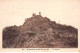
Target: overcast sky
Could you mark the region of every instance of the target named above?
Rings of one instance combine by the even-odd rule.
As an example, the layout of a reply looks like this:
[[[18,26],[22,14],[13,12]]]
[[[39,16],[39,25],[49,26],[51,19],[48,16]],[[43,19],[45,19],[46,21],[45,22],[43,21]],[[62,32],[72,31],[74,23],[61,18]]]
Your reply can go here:
[[[31,17],[33,12],[37,14],[39,13],[37,12],[41,12],[41,13],[44,18],[45,16],[52,20],[57,22],[58,23],[69,25],[71,25],[77,28],[80,26],[79,22],[80,24],[80,0],[0,0],[0,27],[5,28],[3,27],[14,25],[18,25],[18,26],[23,24],[25,19],[25,18],[29,17],[27,18]]]

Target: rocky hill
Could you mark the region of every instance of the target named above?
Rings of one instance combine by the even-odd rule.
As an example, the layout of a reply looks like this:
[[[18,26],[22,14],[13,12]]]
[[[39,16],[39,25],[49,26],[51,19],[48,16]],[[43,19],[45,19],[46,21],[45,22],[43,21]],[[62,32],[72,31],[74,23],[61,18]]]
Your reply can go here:
[[[60,24],[55,22],[56,21],[51,21],[50,19],[46,17],[42,17],[41,15],[34,15],[30,18],[26,18],[26,19],[23,25],[19,26],[13,25],[15,26],[10,26],[6,27],[3,29],[3,33],[2,38],[3,36],[3,42],[2,40],[3,43],[2,44],[3,48],[77,48],[78,46],[78,29],[74,28],[75,27]]]

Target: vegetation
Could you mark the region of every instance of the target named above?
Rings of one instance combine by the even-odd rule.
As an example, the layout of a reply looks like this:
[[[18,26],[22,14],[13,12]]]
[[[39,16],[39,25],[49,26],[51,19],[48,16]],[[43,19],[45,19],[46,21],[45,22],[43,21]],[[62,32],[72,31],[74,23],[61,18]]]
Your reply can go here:
[[[25,20],[24,24],[18,27],[19,26],[9,26],[4,28],[3,31],[3,45],[2,43],[3,47],[4,48],[77,48],[78,46],[78,29],[75,28],[71,26],[68,26],[57,23],[54,21],[52,21],[46,17],[42,17],[41,15],[37,15],[33,14],[34,15],[36,16],[32,16],[32,17]]]

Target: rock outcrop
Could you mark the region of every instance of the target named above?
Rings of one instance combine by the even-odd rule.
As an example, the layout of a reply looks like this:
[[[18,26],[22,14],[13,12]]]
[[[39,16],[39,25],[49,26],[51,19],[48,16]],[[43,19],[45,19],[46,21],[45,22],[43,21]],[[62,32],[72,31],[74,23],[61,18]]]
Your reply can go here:
[[[57,23],[54,21],[52,21],[46,17],[42,17],[41,15],[37,15],[33,16],[31,18],[27,18],[24,23],[23,25],[19,26],[13,26],[5,27],[3,30],[3,36],[2,34],[3,39],[3,43],[2,44],[3,48],[77,48],[78,46],[78,29],[75,28],[71,26],[68,26]]]

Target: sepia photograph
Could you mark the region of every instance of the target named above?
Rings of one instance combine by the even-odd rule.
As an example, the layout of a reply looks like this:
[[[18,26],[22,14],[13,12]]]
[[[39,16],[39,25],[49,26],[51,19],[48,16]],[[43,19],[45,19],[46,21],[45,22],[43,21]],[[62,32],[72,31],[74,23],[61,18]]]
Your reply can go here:
[[[3,31],[2,35],[3,39],[3,43],[2,44],[3,48],[77,48],[78,46],[78,29],[71,26],[64,25],[54,22],[56,21],[51,21],[50,19],[46,17],[42,17],[41,12],[39,12],[39,15],[36,15],[34,12],[31,18],[26,18],[24,23],[22,24],[24,25],[19,26],[13,25],[15,26],[9,26],[4,28]]]
[[[50,49],[59,48],[70,50],[72,47],[73,51],[80,51],[79,48],[80,48],[79,45],[79,39],[80,37],[79,37],[80,15],[80,0],[0,0],[0,25],[1,23],[0,30],[0,46],[2,50],[6,49],[6,51],[10,49],[13,49],[13,47],[15,51],[16,47],[18,49],[23,48],[27,49],[25,48],[39,48],[37,49],[42,48],[42,49],[46,48]]]

